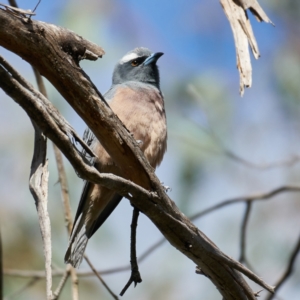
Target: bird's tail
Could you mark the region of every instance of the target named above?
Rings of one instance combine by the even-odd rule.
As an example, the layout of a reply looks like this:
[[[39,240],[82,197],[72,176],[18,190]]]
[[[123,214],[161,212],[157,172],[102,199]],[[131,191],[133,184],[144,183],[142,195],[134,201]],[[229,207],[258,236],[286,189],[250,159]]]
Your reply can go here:
[[[89,238],[87,234],[85,225],[84,224],[82,214],[77,220],[73,228],[69,243],[69,245],[64,258],[65,262],[66,263],[70,263],[73,267],[78,268],[80,265],[84,256],[85,249],[87,245],[88,241]]]

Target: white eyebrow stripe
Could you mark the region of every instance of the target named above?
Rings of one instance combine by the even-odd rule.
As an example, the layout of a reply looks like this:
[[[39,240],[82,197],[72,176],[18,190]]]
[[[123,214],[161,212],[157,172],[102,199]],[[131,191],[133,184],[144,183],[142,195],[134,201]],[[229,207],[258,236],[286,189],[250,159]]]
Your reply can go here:
[[[120,64],[123,64],[131,60],[140,57],[135,53],[128,53],[130,54],[126,54],[120,61]]]

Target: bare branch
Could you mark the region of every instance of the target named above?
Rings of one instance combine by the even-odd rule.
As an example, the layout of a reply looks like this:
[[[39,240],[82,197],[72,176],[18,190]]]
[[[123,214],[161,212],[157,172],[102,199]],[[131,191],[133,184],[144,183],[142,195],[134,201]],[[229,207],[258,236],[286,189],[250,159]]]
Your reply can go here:
[[[246,232],[249,218],[252,206],[253,201],[248,201],[250,202],[246,202],[246,209],[244,215],[241,229],[240,248],[240,256],[239,260],[242,264],[243,263],[247,261],[246,256]]]
[[[54,292],[52,298],[52,300],[57,300],[59,298],[61,291],[62,293],[63,287],[64,287],[66,282],[70,275],[70,272],[72,267],[69,265],[67,266],[62,278],[61,279],[58,285],[56,290]]]
[[[237,61],[237,67],[239,71],[240,75],[240,94],[243,95],[244,93],[244,87],[251,87],[252,83],[252,70],[249,51],[248,46],[248,42],[250,46],[253,54],[256,59],[258,59],[260,55],[256,40],[252,30],[252,28],[246,11],[249,7],[259,21],[264,21],[273,24],[262,9],[256,0],[219,0],[227,17],[230,23],[233,33],[235,42]]]
[[[114,299],[118,300],[118,296],[113,293],[113,292],[108,286],[97,271],[94,267],[93,265],[86,255],[84,255],[84,257],[86,261],[96,276],[104,286]]]
[[[127,283],[120,293],[120,297],[121,295],[122,297],[133,282],[135,287],[136,287],[137,283],[141,283],[142,279],[139,270],[137,261],[136,248],[136,233],[138,222],[139,211],[138,209],[134,207],[133,210],[132,220],[131,227],[131,236],[130,257],[131,271],[131,275]]]
[[[265,193],[260,193],[252,195],[241,197],[230,199],[223,201],[204,210],[191,216],[191,220],[194,220],[203,216],[211,212],[221,208],[225,206],[237,203],[244,202],[250,202],[256,200],[267,200],[280,193],[285,192],[300,192],[300,187],[298,186],[294,186],[290,185],[292,186],[284,186],[277,188]]]
[[[59,180],[59,182],[61,186],[62,199],[66,226],[68,234],[69,235],[71,234],[72,226],[72,219],[70,202],[69,198],[68,185],[66,179],[66,175],[63,163],[63,160],[62,155],[59,149],[54,143],[53,145],[54,153],[55,155],[58,172]]]
[[[22,278],[26,278],[35,277],[41,279],[45,278],[45,271],[43,270],[30,270],[8,269],[4,269],[4,275],[7,276]],[[96,270],[97,273],[101,275],[107,275],[114,274],[119,272],[126,271],[130,270],[130,265],[127,266],[118,268],[117,268],[105,270]],[[94,276],[95,274],[96,273],[90,271],[84,270],[77,270],[77,275],[80,277],[85,277]],[[65,270],[53,270],[52,272],[52,276],[55,277],[60,277],[64,275]]]
[[[62,197],[66,227],[69,235],[71,234],[72,226],[72,219],[70,203],[68,190],[68,186],[67,182],[66,175],[63,163],[62,155],[60,151],[56,146],[54,143],[53,146],[58,170],[59,177],[59,181],[61,186]],[[71,276],[72,282],[72,290],[73,300],[78,300],[79,298],[78,283],[78,278],[77,274],[76,269],[69,265],[70,269]]]
[[[45,260],[46,282],[46,287],[47,299],[51,300],[52,296],[52,288],[51,261],[52,257],[51,240],[51,230],[50,219],[48,213],[47,207],[48,189],[48,179],[49,175],[48,168],[48,163],[46,160],[46,146],[47,140],[37,125],[33,122],[32,122],[35,129],[35,133],[34,152],[31,167],[29,186],[31,192],[34,198],[38,214],[41,233],[42,235],[44,251]]]

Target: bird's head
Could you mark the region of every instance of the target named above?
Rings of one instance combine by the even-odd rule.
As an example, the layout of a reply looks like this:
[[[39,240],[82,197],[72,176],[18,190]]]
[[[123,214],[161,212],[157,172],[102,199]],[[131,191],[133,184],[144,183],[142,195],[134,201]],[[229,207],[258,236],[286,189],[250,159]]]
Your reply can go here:
[[[130,81],[147,83],[152,84],[159,88],[159,73],[158,68],[156,64],[157,60],[164,54],[160,52],[153,53],[147,48],[140,47],[133,50],[127,53],[118,63],[115,67],[113,75],[113,84],[119,84],[124,83]]]

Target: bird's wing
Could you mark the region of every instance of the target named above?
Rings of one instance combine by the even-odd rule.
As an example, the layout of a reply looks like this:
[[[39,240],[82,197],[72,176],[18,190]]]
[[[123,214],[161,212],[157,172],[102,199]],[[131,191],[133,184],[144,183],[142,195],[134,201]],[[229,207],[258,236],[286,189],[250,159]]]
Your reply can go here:
[[[100,214],[94,223],[92,228],[90,232],[89,233],[89,238],[97,231],[110,215],[114,210],[123,198],[122,196],[118,194],[114,194],[114,195],[112,198]]]
[[[91,182],[85,181],[81,196],[75,217],[67,251],[65,257],[65,262],[70,263],[75,267],[79,266],[83,258],[84,253],[88,240],[104,222],[118,204],[122,198],[111,191],[105,188]],[[95,151],[99,156],[98,160],[90,161],[91,165],[100,170],[102,165],[110,168],[102,171],[107,172],[111,172],[112,165],[106,165],[108,154],[103,154],[104,149],[102,148],[102,151]],[[87,129],[84,134],[84,141],[94,150],[100,150],[96,148],[101,146],[89,129]],[[102,200],[100,202],[97,198]],[[100,213],[100,215],[96,214]]]
[[[84,184],[80,200],[75,217],[74,222],[75,225],[77,221],[83,210],[86,198],[89,190],[92,186],[93,184],[87,181],[84,181]],[[95,137],[91,130],[88,128],[85,129],[83,136],[83,141],[90,147],[94,141],[95,139]],[[82,155],[86,157],[86,153],[84,149],[82,149]],[[95,165],[95,162],[92,160],[90,160],[91,165]],[[71,237],[75,227],[74,225],[72,229],[71,235]]]

